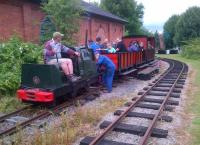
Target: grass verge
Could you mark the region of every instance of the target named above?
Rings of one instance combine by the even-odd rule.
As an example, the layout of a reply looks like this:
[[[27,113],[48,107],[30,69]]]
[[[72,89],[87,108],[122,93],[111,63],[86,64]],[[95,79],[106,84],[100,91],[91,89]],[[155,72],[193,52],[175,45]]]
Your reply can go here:
[[[126,97],[122,98],[114,98],[109,100],[105,100],[99,101],[98,105],[93,105],[81,106],[74,109],[72,109],[76,111],[66,113],[61,115],[61,117],[56,118],[51,125],[49,125],[45,128],[45,132],[41,133],[41,131],[37,129],[36,130],[34,134],[35,135],[30,136],[30,140],[25,134],[21,133],[16,134],[15,139],[15,143],[12,144],[17,145],[25,144],[30,145],[70,145],[75,142],[78,138],[83,137],[87,135],[95,135],[95,131],[94,133],[95,128],[99,122],[102,118],[104,116],[109,112],[111,112],[115,111],[118,107],[123,106],[123,104],[128,100],[123,98],[125,98]],[[26,136],[26,138],[23,137]]]
[[[192,72],[190,72],[189,77],[193,76],[191,73],[195,74],[194,75],[194,78],[191,78],[191,90],[188,90],[188,98],[190,98],[188,104],[187,102],[186,109],[187,113],[191,115],[192,117],[192,124],[188,126],[188,131],[191,135],[192,139],[191,144],[196,145],[200,145],[200,60],[195,60],[183,58],[181,55],[177,54],[178,55],[157,55],[158,57],[167,58],[178,60],[186,63],[192,68]]]
[[[24,104],[19,101],[16,97],[11,97],[7,96],[9,97],[2,97],[0,100],[0,113],[8,113],[13,111],[17,109],[18,108],[22,108],[20,107],[26,106]]]

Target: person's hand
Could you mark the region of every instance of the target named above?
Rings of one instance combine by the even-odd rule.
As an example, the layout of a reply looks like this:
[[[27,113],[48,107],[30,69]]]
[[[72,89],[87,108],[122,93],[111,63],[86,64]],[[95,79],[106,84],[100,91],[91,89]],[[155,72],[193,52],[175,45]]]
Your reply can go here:
[[[75,55],[79,57],[80,57],[80,53],[78,52],[74,52]]]
[[[56,51],[53,49],[51,50],[53,54],[56,54]]]
[[[116,48],[116,51],[119,51],[119,48]]]

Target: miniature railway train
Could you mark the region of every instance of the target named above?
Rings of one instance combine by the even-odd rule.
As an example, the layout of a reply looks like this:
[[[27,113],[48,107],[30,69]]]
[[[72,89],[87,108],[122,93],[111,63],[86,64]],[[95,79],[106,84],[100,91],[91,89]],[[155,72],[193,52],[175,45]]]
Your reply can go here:
[[[22,102],[35,103],[46,103],[51,104],[55,102],[60,99],[66,99],[66,96],[70,96],[74,97],[81,89],[88,89],[90,85],[98,81],[99,74],[98,74],[94,57],[94,52],[86,47],[82,47],[80,48],[76,48],[76,51],[79,51],[81,56],[78,58],[72,58],[74,70],[74,73],[82,78],[74,82],[70,82],[65,76],[63,72],[59,68],[59,67],[55,65],[39,64],[23,64],[22,66],[21,85],[17,92],[17,96]],[[130,42],[135,41],[142,42],[144,45],[143,49],[136,52],[126,52],[110,53],[106,53],[102,54],[108,57],[112,60],[116,67],[116,75],[127,75],[133,73],[137,68],[150,62],[155,59],[155,52],[154,45],[155,47],[155,42],[153,37],[141,36],[125,36],[122,40],[126,47],[127,48]],[[149,44],[152,48],[147,48]]]

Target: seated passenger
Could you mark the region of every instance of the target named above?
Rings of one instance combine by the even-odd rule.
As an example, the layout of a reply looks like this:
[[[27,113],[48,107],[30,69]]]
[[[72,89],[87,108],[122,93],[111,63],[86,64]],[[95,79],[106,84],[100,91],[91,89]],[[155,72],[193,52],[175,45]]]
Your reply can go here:
[[[107,47],[108,41],[107,37],[102,44],[101,47],[101,49],[106,49]]]
[[[144,45],[142,41],[139,43],[139,45],[140,49],[144,49]]]
[[[148,41],[147,46],[148,49],[153,49],[153,47],[150,42],[151,41]]]
[[[138,52],[139,50],[139,48],[136,42],[131,42],[128,49],[129,52]]]
[[[62,37],[65,35],[59,32],[55,32],[54,34],[53,32],[53,38],[45,43],[44,50],[43,54],[44,52],[45,63],[50,64],[58,64],[62,69],[65,74],[71,81],[74,81],[80,78],[75,76],[74,77],[73,70],[73,64],[71,59],[67,58],[62,58],[61,56],[61,52],[68,53],[66,54],[80,56],[80,53],[72,50],[69,48],[61,44]]]
[[[95,42],[91,40],[88,47],[93,50],[94,53],[99,52],[102,46],[101,45],[101,39],[102,38],[98,37],[96,38],[96,42]]]
[[[126,46],[125,45],[121,39],[117,38],[116,43],[117,41],[116,51],[119,52],[127,52]]]
[[[107,42],[107,49],[108,53],[116,53],[116,51],[109,42],[108,44]]]
[[[117,44],[114,40],[114,42],[112,42],[112,46],[117,52],[116,48],[117,50]]]

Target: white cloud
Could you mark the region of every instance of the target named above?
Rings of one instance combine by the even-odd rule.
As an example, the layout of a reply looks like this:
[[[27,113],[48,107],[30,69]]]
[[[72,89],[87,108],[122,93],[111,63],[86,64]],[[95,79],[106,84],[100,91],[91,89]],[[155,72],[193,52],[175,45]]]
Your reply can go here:
[[[168,18],[174,14],[179,14],[183,13],[187,9],[192,6],[200,6],[200,0],[135,0],[139,3],[143,3],[143,4],[145,8],[144,12],[145,12],[143,21],[145,25],[158,23],[158,24],[166,22]]]
[[[90,2],[98,2],[99,4],[100,0],[85,0],[83,1]]]
[[[180,14],[186,11],[189,7],[196,6],[200,6],[200,0],[135,0],[139,3],[143,3],[144,7],[145,7],[144,14],[143,23],[144,21],[144,26],[146,27],[150,30],[154,31],[158,29],[160,31],[162,31],[162,27],[164,23],[168,20],[169,17],[175,14]],[[95,1],[99,2],[101,0],[86,0],[84,1],[91,2]]]

